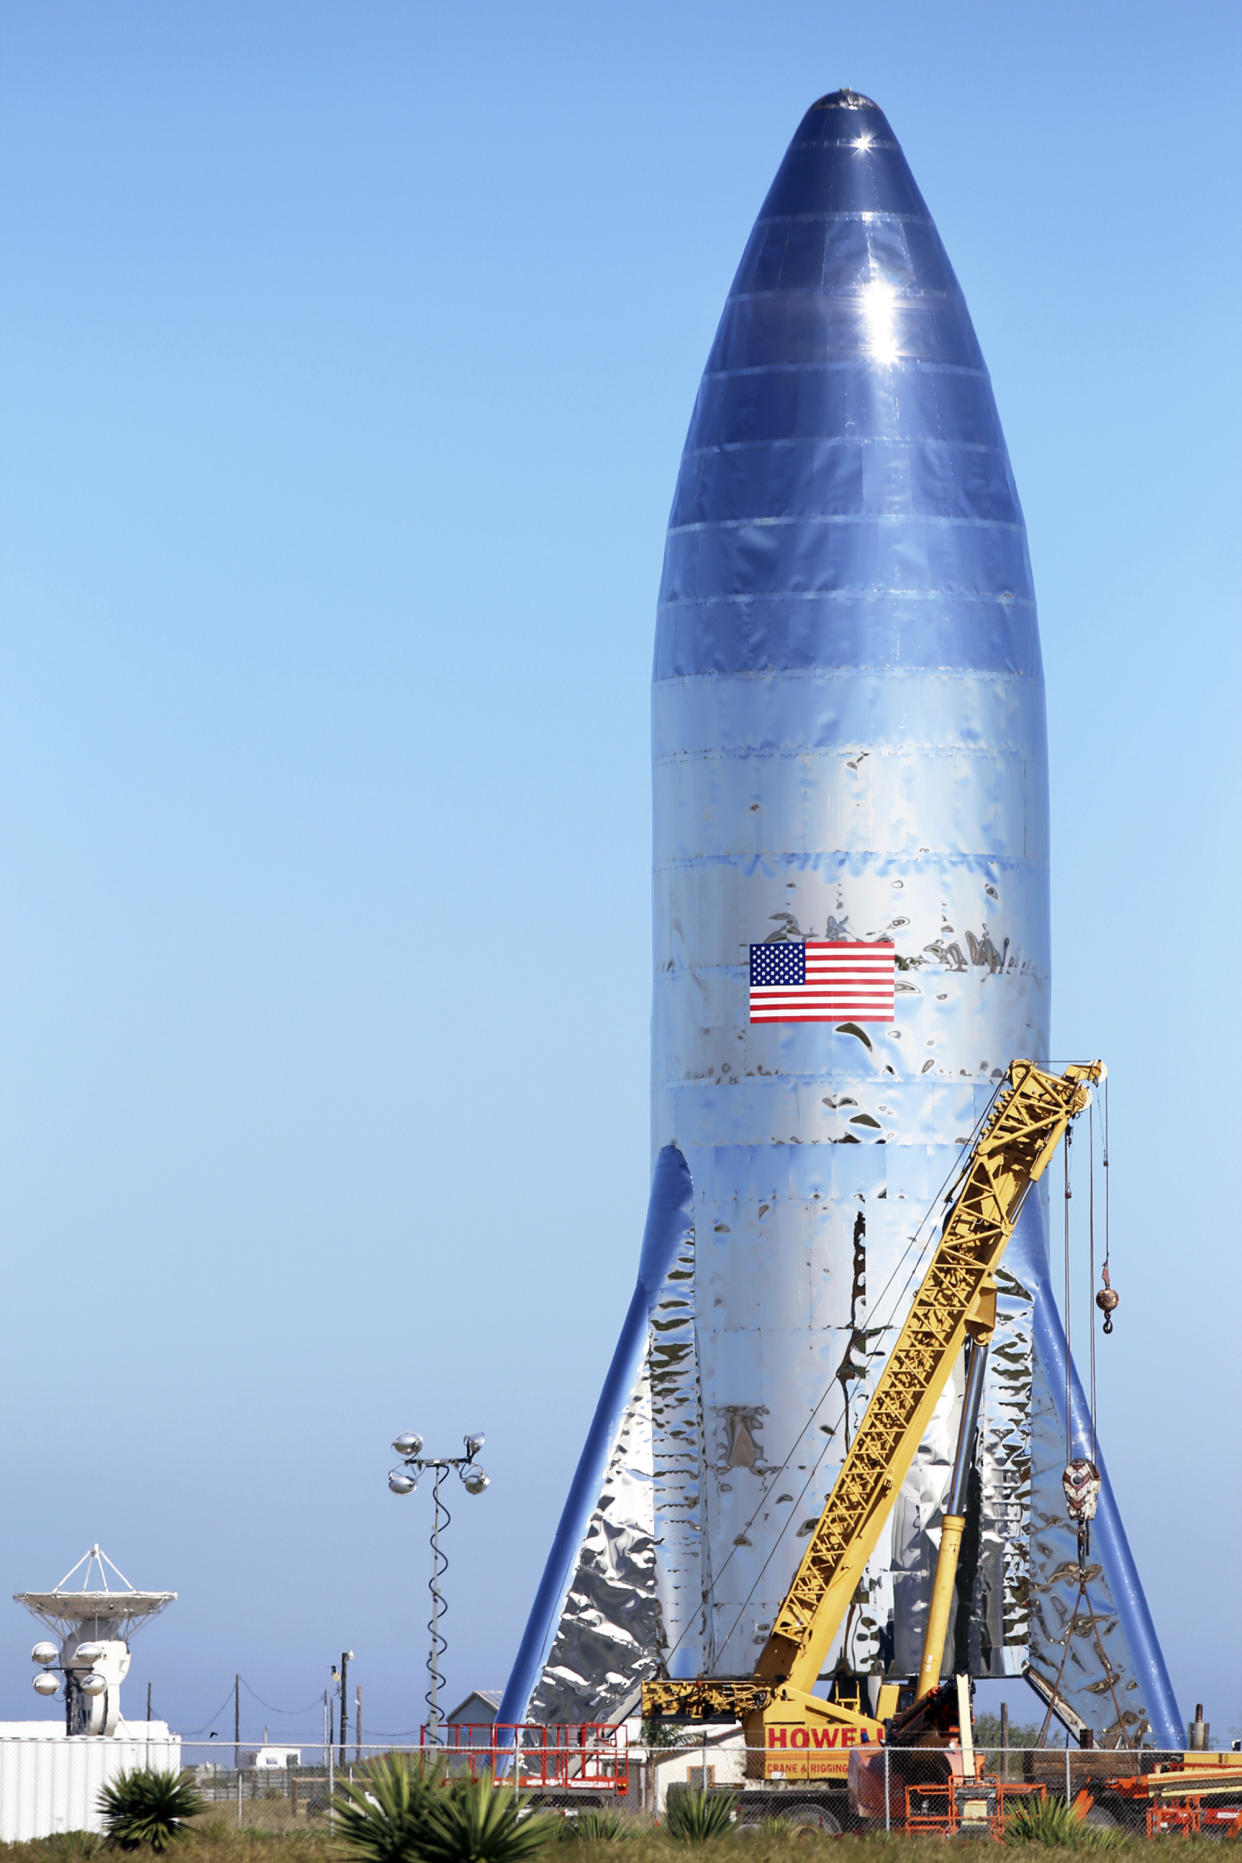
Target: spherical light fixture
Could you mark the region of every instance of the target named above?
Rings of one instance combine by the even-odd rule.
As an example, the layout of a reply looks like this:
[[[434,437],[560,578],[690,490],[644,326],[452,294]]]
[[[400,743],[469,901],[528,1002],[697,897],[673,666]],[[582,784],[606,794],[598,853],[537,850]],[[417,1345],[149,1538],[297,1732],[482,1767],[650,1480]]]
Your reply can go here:
[[[58,1691],[59,1683],[56,1675],[47,1671],[43,1671],[33,1677],[33,1686],[36,1693],[44,1697],[54,1696]]]
[[[104,1656],[104,1646],[97,1642],[85,1642],[78,1645],[69,1661],[70,1665],[75,1668],[90,1668]]]
[[[107,1687],[107,1683],[104,1677],[95,1672],[91,1672],[81,1678],[79,1686],[84,1694],[95,1699],[105,1693]]]
[[[36,1643],[31,1652],[31,1659],[34,1663],[45,1666],[56,1663],[59,1655],[59,1649],[56,1644],[46,1640]]]
[[[440,1540],[451,1516],[442,1496],[442,1485],[454,1469],[471,1495],[482,1494],[490,1485],[489,1479],[473,1460],[486,1442],[482,1430],[463,1436],[464,1455],[439,1457],[423,1454],[423,1437],[411,1431],[395,1436],[392,1446],[404,1464],[389,1471],[388,1487],[395,1495],[412,1495],[422,1474],[431,1473],[433,1493],[433,1517],[430,1541],[432,1556],[432,1614],[427,1626],[431,1638],[427,1663],[428,1691],[425,1697],[429,1712],[424,1736],[428,1746],[439,1748],[442,1718],[438,1699],[445,1680],[438,1666],[447,1646],[441,1627],[444,1611],[441,1581],[449,1565]]]

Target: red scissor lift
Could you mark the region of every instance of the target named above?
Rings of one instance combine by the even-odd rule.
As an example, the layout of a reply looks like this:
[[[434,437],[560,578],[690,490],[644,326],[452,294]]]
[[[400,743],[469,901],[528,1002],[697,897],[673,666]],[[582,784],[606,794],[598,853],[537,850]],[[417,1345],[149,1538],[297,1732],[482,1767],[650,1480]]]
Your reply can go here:
[[[625,1725],[593,1723],[543,1725],[532,1723],[510,1724],[467,1723],[442,1726],[439,1750],[447,1761],[450,1773],[475,1779],[489,1772],[497,1785],[535,1792],[544,1797],[585,1795],[623,1797],[628,1793],[628,1743]],[[428,1753],[426,1731],[424,1727],[420,1744]],[[514,1755],[518,1774],[514,1779]]]

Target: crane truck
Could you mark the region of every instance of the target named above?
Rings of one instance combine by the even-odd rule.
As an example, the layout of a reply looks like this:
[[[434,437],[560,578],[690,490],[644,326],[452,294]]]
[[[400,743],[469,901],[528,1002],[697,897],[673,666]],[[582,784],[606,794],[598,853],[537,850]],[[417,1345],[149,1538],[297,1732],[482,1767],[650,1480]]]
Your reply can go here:
[[[957,1735],[961,1719],[957,1692],[939,1685],[965,1513],[964,1501],[987,1350],[996,1323],[997,1271],[1024,1201],[1105,1070],[1100,1062],[1068,1066],[1057,1076],[1028,1060],[1015,1059],[949,1196],[950,1206],[927,1268],[751,1676],[650,1680],[641,1690],[644,1720],[741,1723],[746,1740],[748,1780],[845,1782],[854,1750],[888,1741],[905,1746],[944,1745]],[[865,1677],[837,1674],[826,1697],[813,1691],[941,1394],[967,1348],[970,1353],[954,1471],[951,1481],[914,1700],[898,1715],[899,1684],[884,1682],[870,1699]]]

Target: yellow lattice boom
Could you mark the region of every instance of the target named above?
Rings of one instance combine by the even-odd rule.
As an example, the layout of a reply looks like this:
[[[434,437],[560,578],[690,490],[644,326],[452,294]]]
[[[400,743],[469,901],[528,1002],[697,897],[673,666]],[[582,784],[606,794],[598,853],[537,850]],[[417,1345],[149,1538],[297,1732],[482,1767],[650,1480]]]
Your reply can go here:
[[[968,1335],[986,1340],[995,1325],[996,1271],[1028,1190],[1043,1173],[1073,1117],[1089,1103],[1089,1083],[1103,1077],[1100,1063],[1066,1067],[1063,1077],[1043,1072],[1033,1062],[1015,1059],[959,1181],[939,1242],[756,1666],[755,1677],[810,1693],[892,1505]]]

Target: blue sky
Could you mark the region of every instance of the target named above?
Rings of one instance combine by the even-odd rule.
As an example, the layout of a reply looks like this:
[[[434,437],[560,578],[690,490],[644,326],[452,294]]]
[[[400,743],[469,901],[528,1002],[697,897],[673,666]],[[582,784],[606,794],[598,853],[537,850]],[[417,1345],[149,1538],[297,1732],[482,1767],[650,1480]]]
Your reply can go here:
[[[466,1429],[486,1428],[490,1493],[458,1504],[450,1534],[448,1696],[503,1682],[632,1280],[648,1172],[649,856],[648,677],[664,524],[699,372],[753,216],[805,106],[847,83],[886,109],[947,244],[989,362],[1030,529],[1048,678],[1054,805],[1055,1052],[1104,1054],[1112,1067],[1115,1336],[1100,1349],[1101,1434],[1181,1703],[1203,1699],[1218,1730],[1242,1719],[1237,1620],[1221,1602],[1238,1541],[1233,1074],[1239,1019],[1218,947],[1238,911],[1238,13],[1221,4],[583,5],[9,0],[0,23],[5,289],[0,833],[7,886],[0,1165],[9,1275],[0,1330],[1,1592],[52,1584],[95,1538],[136,1583],[179,1589],[181,1601],[136,1644],[131,1690],[187,1732],[206,1726],[239,1670],[268,1705],[311,1705],[348,1645],[374,1738],[420,1722],[430,1499],[388,1496],[389,1436],[410,1426],[451,1452]],[[0,1715],[30,1715],[30,1623],[0,1607]],[[246,1697],[246,1729],[313,1734],[318,1711],[284,1719]]]

